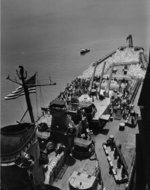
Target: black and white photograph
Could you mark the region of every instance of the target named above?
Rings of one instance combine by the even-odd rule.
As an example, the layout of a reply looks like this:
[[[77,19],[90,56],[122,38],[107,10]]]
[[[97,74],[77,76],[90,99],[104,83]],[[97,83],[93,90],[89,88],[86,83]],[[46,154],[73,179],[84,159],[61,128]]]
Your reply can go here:
[[[1,0],[1,106],[0,111],[1,115],[0,138],[0,182],[1,190],[124,190],[150,190],[150,64],[150,0]]]

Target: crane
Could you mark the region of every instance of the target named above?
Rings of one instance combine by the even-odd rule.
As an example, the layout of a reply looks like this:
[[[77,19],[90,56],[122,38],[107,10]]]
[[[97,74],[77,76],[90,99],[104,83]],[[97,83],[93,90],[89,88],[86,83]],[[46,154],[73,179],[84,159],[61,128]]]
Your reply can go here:
[[[126,42],[127,40],[129,42],[129,46],[130,48],[134,46],[133,45],[132,35],[131,34],[126,38]]]

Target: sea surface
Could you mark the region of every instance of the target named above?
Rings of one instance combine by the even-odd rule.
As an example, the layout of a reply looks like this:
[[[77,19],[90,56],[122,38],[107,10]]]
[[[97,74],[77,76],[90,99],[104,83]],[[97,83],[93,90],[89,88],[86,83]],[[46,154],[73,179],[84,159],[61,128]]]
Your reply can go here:
[[[37,94],[31,94],[31,100],[33,105],[34,115],[36,119],[41,114],[40,107],[42,106],[46,106],[65,88],[67,83],[74,79],[78,76],[82,74],[85,69],[87,69],[90,64],[98,60],[111,51],[122,45],[126,45],[126,37],[132,33],[134,45],[143,46],[147,54],[149,50],[150,40],[150,14],[149,9],[150,5],[149,0],[2,0],[1,3],[1,127],[6,125],[13,124],[20,120],[26,110],[26,106],[24,97],[14,100],[4,100],[4,97],[15,89],[18,86],[5,78],[9,75],[13,79],[17,78],[16,71],[21,64],[28,72],[28,76],[32,76],[36,72],[38,73],[37,78],[42,83],[49,83],[49,75],[57,85],[55,86],[42,87],[37,89]],[[80,56],[80,50],[83,48],[88,48],[92,51],[84,56]],[[29,116],[24,119],[26,121],[30,121]]]

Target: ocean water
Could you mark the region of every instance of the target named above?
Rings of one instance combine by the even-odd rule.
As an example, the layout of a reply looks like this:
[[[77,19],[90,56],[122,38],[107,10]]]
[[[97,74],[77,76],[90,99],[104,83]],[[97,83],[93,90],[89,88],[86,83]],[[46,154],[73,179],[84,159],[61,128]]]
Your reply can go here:
[[[4,100],[4,96],[13,91],[18,85],[14,84],[6,79],[8,75],[12,78],[17,78],[16,71],[19,65],[23,65],[28,72],[28,76],[32,76],[36,71],[38,74],[37,79],[43,83],[47,83],[50,75],[53,81],[57,82],[56,86],[41,87],[41,89],[37,89],[37,95],[33,94],[30,96],[33,104],[34,114],[36,119],[40,114],[40,106],[46,106],[66,87],[66,83],[71,81],[83,72],[91,63],[96,61],[111,51],[122,45],[126,45],[126,37],[131,33],[133,37],[133,44],[144,47],[148,54],[150,41],[150,13],[148,9],[150,5],[149,0],[63,0],[2,0],[1,3],[1,127],[6,125],[13,124],[18,120],[20,120],[26,108],[24,97],[14,100]],[[83,48],[88,48],[92,51],[84,56],[80,56],[80,50]],[[29,117],[25,117],[25,121],[30,121]]]

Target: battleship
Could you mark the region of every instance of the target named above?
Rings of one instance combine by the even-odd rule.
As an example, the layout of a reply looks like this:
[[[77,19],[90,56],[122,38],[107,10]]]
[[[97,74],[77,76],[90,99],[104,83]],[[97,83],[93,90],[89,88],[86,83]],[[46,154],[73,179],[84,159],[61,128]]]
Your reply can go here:
[[[47,107],[41,107],[41,117],[35,121],[29,94],[34,91],[35,86],[39,86],[32,77],[28,79],[26,77],[26,72],[22,66],[19,66],[20,70],[17,72],[19,79],[23,82],[20,84],[23,91],[20,95],[25,95],[27,106],[27,110],[30,114],[31,122],[29,123],[22,122],[23,118],[16,124],[1,127],[1,189],[6,190],[50,190],[54,189],[67,190],[83,189],[86,190],[102,190],[106,189],[111,190],[135,189],[135,165],[136,149],[135,136],[138,132],[137,122],[140,117],[140,110],[138,106],[138,101],[148,65],[145,52],[143,47],[133,46],[132,34],[125,39],[128,41],[128,46],[120,46],[114,51],[97,61],[73,81],[67,84],[65,90],[58,95]],[[12,100],[12,94],[5,97]],[[56,85],[52,81],[49,85]],[[7,79],[11,80],[9,76]]]

